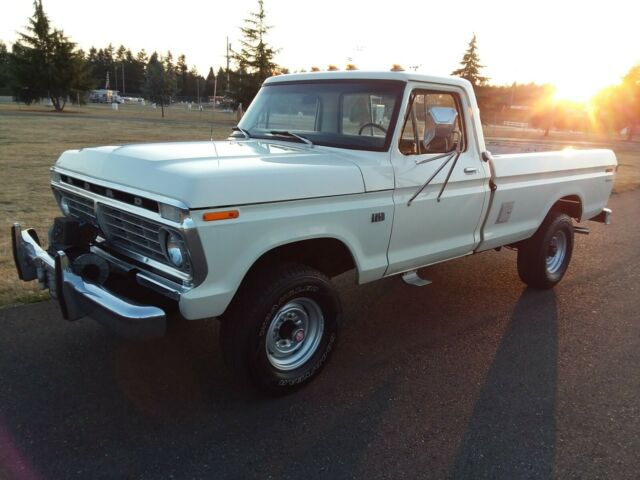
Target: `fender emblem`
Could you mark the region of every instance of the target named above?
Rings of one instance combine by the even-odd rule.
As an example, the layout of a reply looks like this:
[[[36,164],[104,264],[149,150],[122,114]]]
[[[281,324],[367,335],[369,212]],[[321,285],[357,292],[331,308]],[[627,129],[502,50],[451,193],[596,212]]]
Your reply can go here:
[[[377,213],[373,213],[371,217],[371,221],[372,223],[381,222],[385,220],[385,213],[383,212],[375,212]]]

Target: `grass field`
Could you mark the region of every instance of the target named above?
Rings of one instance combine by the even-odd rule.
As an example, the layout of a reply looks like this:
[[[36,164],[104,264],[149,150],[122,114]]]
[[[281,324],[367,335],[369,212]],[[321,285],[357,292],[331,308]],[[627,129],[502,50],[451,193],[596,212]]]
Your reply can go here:
[[[39,291],[34,282],[26,283],[18,281],[13,262],[9,232],[13,221],[20,220],[23,225],[35,227],[44,236],[53,217],[59,214],[49,187],[49,169],[62,151],[87,146],[162,141],[220,139],[226,138],[235,122],[233,115],[220,112],[190,110],[184,105],[175,105],[166,110],[166,119],[160,119],[160,110],[136,105],[122,105],[118,112],[105,105],[95,105],[69,109],[62,114],[55,114],[42,107],[28,107],[9,104],[0,106],[0,167],[2,175],[0,194],[0,306],[38,300],[47,296]],[[617,152],[620,165],[615,191],[626,191],[640,186],[640,145],[614,141],[605,137],[595,139],[553,132],[548,138],[538,134],[510,129],[493,130],[489,127],[484,135],[510,139],[525,138],[529,141],[543,142],[560,148],[565,145],[582,146],[582,142],[593,142],[598,146],[610,146]]]

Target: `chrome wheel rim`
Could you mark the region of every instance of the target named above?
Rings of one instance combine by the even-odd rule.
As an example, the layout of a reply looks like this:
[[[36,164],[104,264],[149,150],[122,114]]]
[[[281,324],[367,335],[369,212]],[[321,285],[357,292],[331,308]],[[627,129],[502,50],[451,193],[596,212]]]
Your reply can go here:
[[[321,309],[317,302],[307,297],[303,297],[292,300],[280,308],[271,321],[266,336],[266,355],[272,366],[282,371],[289,371],[298,368],[306,363],[318,349],[324,330],[324,317]]]
[[[557,273],[561,269],[565,259],[567,250],[567,236],[563,231],[559,230],[554,234],[549,243],[546,261],[546,268],[548,273],[553,274]]]

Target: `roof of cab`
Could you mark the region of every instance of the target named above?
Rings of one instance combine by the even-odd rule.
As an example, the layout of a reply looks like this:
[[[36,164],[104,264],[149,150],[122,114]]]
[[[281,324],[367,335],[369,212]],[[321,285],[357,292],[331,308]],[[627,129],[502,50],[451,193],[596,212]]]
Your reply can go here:
[[[389,80],[412,81],[459,86],[465,88],[471,87],[471,83],[466,80],[458,77],[442,76],[434,76],[412,71],[359,71],[329,71],[304,73],[286,74],[270,77],[265,80],[264,84],[297,81],[358,79],[367,80]]]

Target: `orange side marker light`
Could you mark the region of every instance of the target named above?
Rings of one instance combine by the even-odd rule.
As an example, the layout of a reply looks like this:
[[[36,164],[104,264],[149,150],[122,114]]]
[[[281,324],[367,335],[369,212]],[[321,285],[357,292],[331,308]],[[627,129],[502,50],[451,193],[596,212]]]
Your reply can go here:
[[[215,221],[222,220],[235,219],[239,217],[239,210],[230,210],[228,211],[224,211],[212,212],[204,213],[202,217],[204,221]]]

